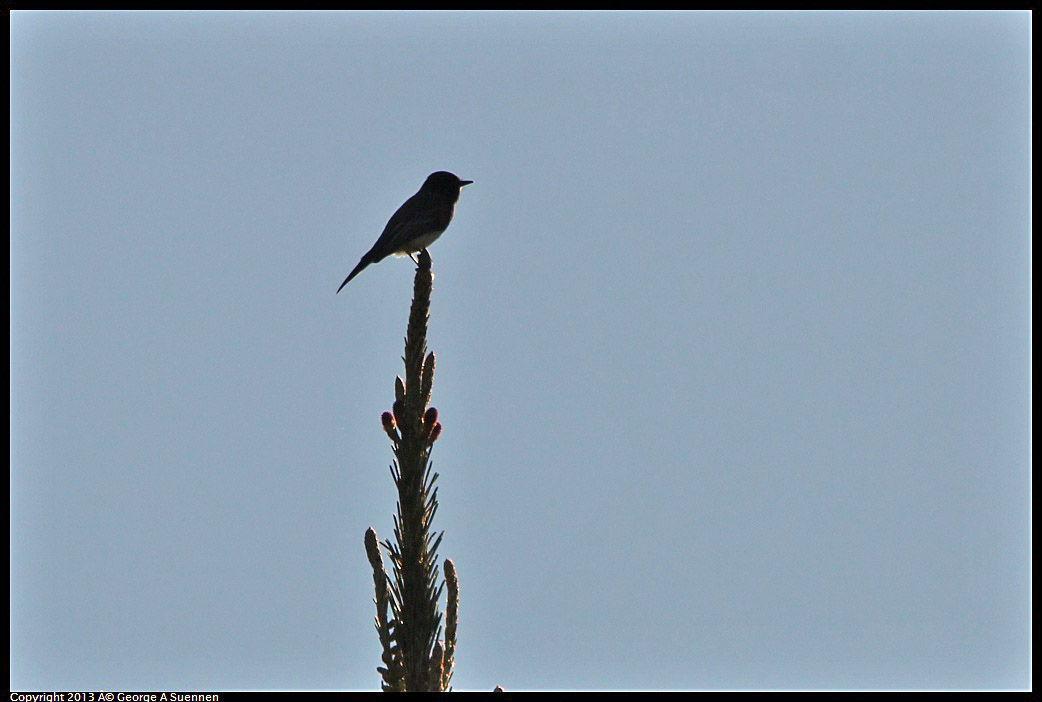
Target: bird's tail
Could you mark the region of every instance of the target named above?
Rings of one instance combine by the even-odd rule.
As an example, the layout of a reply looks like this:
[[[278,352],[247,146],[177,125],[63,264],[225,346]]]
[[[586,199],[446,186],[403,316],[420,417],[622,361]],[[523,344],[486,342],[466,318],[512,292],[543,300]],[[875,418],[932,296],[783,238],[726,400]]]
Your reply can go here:
[[[342,290],[344,286],[370,264],[371,260],[368,254],[366,254],[346,278],[338,289],[337,294]]]

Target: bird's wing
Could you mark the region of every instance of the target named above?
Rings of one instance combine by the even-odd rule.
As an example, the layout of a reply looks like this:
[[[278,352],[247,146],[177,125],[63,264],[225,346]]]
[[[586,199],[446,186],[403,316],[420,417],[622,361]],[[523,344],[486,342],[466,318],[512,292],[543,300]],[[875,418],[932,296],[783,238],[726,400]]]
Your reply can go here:
[[[417,194],[409,198],[391,217],[382,233],[368,254],[372,262],[376,262],[400,249],[405,243],[417,237],[445,227],[438,209],[431,206]]]

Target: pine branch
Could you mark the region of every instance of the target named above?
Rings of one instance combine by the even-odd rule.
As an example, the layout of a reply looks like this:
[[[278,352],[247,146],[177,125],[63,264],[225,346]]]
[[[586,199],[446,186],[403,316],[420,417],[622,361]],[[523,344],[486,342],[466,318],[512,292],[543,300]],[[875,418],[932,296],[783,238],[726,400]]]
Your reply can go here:
[[[436,481],[439,475],[431,469],[430,451],[443,430],[436,409],[428,406],[433,388],[435,355],[426,351],[426,336],[433,279],[430,255],[425,251],[419,253],[404,353],[405,379],[396,377],[393,411],[381,414],[381,426],[390,439],[395,458],[390,470],[398,491],[397,513],[394,517],[394,542],[383,542],[391,564],[391,578],[384,571],[374,530],[366,532],[366,546],[376,583],[377,627],[384,652],[384,666],[380,668],[384,690],[445,691],[452,673],[458,604],[458,585],[451,561],[446,561],[446,575],[449,586],[449,614],[444,644],[441,640],[443,615],[438,606],[445,583],[440,583],[437,550],[444,534],[432,532],[432,523],[438,507]],[[387,620],[386,609],[390,608],[391,620]]]

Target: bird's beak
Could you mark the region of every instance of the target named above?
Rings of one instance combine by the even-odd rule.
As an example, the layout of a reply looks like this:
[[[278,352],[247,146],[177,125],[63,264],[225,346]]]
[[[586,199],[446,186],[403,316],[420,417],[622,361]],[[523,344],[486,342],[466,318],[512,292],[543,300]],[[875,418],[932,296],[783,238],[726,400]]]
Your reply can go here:
[[[475,181],[465,180],[461,180],[460,183],[460,187],[462,187],[473,183]]]

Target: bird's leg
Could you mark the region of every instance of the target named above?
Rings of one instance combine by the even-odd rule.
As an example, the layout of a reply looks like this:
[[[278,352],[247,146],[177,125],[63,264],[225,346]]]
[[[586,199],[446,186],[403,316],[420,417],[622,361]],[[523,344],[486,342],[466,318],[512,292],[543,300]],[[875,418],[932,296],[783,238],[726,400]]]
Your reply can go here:
[[[418,261],[416,257],[412,254],[414,253],[409,253],[408,255],[413,262],[418,265]]]

